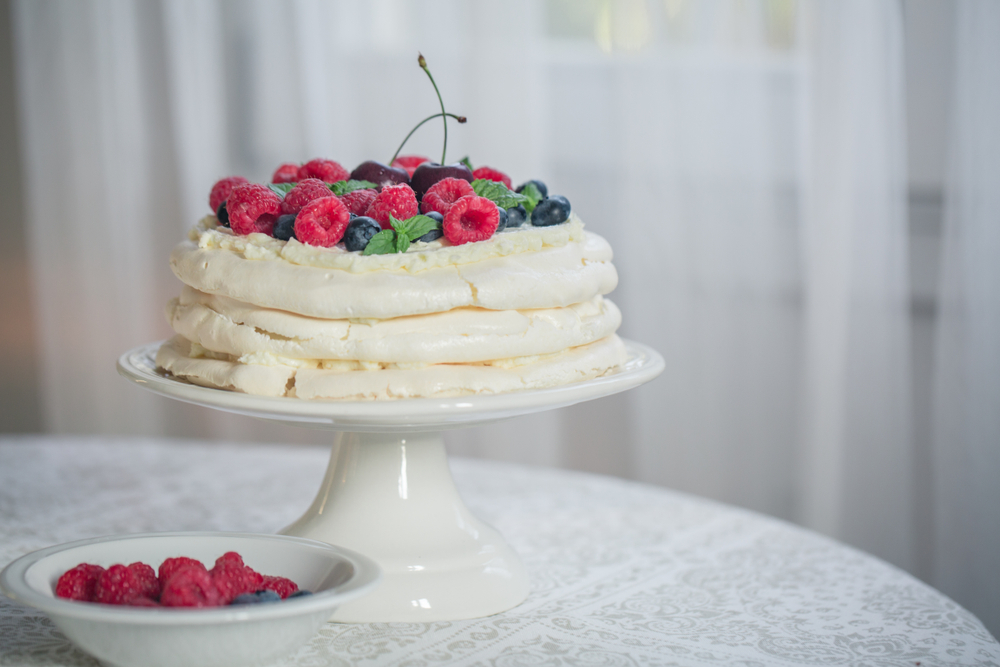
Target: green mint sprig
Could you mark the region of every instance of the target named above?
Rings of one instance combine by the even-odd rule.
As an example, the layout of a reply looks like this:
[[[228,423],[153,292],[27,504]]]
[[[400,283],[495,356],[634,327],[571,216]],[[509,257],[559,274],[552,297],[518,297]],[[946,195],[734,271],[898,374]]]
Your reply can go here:
[[[296,183],[270,183],[266,186],[284,200],[287,193],[295,187]]]
[[[469,156],[464,156],[459,162],[467,167],[470,171],[474,171],[474,168]]]
[[[365,180],[346,180],[328,184],[328,186],[334,195],[339,196],[358,190],[375,188],[378,184]]]
[[[438,223],[433,219],[425,215],[417,215],[405,220],[399,220],[390,214],[390,222],[392,229],[383,230],[373,236],[364,250],[362,255],[405,253],[413,240],[418,239],[437,227]]]
[[[472,181],[471,185],[476,195],[489,199],[495,203],[500,208],[507,209],[525,204],[529,201],[527,197],[521,194],[514,192],[507,188],[504,183],[485,179],[477,179]]]
[[[523,205],[528,214],[530,215],[539,202],[544,198],[541,192],[533,182],[528,182],[523,187],[520,194],[524,196],[527,200]]]

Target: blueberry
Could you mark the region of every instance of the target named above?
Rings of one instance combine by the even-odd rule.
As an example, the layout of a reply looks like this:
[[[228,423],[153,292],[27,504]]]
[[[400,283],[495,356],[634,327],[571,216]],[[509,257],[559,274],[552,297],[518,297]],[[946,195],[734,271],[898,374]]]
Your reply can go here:
[[[443,234],[441,227],[443,223],[443,216],[440,212],[432,211],[424,215],[431,218],[436,221],[439,226],[415,240],[422,242],[430,242],[440,238]]]
[[[313,594],[311,591],[300,589],[289,595],[287,599],[310,596]]]
[[[499,214],[499,222],[497,227],[496,232],[501,232],[507,227],[509,218],[508,213],[505,209],[498,207]]]
[[[227,202],[223,201],[218,208],[216,215],[219,223],[226,227],[230,227],[228,211],[226,206]]]
[[[281,601],[280,595],[274,591],[268,590],[262,590],[254,593],[248,593],[239,595],[232,600],[231,605],[250,605],[277,602]]]
[[[273,228],[272,234],[275,239],[286,241],[295,238],[294,229],[294,223],[296,218],[296,214],[286,214],[278,217]]]
[[[349,251],[363,251],[367,246],[371,238],[382,230],[378,222],[371,218],[366,216],[358,216],[351,221],[346,229],[343,237],[345,248]]]
[[[528,216],[526,210],[523,206],[519,205],[519,206],[508,209],[506,211],[508,219],[506,227],[509,228],[517,228],[522,226],[526,221]]]
[[[564,223],[568,219],[571,209],[570,203],[565,197],[558,195],[543,199],[535,208],[532,213],[531,218],[532,225],[537,226],[550,226]]]
[[[526,182],[517,187],[516,192],[521,193],[524,187],[530,183],[534,184],[541,194],[543,198],[548,197],[548,191],[547,187],[545,183],[537,179],[533,179]]]

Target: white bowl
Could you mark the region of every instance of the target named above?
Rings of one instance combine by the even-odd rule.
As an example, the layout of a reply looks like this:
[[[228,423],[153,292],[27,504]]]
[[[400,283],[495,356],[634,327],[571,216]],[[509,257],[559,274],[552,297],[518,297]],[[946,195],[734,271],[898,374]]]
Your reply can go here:
[[[9,598],[44,611],[72,642],[107,665],[126,667],[207,667],[227,665],[268,665],[284,657],[311,639],[339,605],[372,591],[382,577],[377,563],[355,552],[308,539],[279,535],[205,532],[124,535],[83,540],[42,549],[15,560],[0,573],[0,588]],[[72,601],[55,597],[55,584],[62,573],[80,563],[92,563],[106,567],[116,563],[144,562],[156,569],[164,559],[176,556],[190,556],[210,566],[226,551],[240,552],[248,566],[264,574],[287,577],[314,595],[267,604],[199,609],[125,607]]]

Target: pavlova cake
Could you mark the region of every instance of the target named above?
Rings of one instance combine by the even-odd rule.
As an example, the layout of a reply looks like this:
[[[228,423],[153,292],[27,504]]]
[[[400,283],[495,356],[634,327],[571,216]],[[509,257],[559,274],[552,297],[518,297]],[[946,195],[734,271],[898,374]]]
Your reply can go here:
[[[508,176],[487,166],[474,169],[468,161],[447,165],[410,155],[384,164],[369,160],[350,173],[335,161],[323,159],[280,166],[268,184],[253,184],[238,176],[217,181],[208,197],[211,211],[172,252],[169,265],[185,286],[165,311],[176,336],[162,345],[156,359],[160,369],[196,384],[267,396],[352,400],[458,396],[550,387],[602,376],[625,362],[625,349],[615,332],[621,323],[620,311],[605,296],[618,284],[609,243],[586,229],[563,196],[550,196],[544,183],[532,179],[514,190]]]

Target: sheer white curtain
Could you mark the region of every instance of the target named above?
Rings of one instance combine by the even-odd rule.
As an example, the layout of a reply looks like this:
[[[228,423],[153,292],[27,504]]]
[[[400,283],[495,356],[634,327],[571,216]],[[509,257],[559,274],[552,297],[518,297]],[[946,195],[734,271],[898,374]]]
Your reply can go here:
[[[159,310],[178,287],[165,264],[169,249],[202,212],[213,180],[235,172],[262,181],[279,162],[326,156],[350,166],[373,156],[385,160],[415,121],[434,112],[436,100],[414,61],[418,49],[426,55],[451,109],[471,119],[450,135],[449,154],[506,169],[516,181],[539,176],[570,199],[589,227],[608,237],[616,251],[624,335],[657,347],[668,361],[664,376],[644,388],[599,402],[447,436],[452,452],[604,471],[706,495],[804,523],[909,568],[914,558],[915,504],[912,453],[907,299],[905,132],[900,4],[893,0],[803,1],[673,0],[460,2],[330,2],[68,1],[14,3],[22,137],[42,346],[47,423],[54,432],[129,432],[271,440],[320,440],[324,436],[217,414],[144,395],[115,377],[113,361],[122,350],[169,334]],[[958,513],[987,536],[974,542],[942,528],[939,581],[962,602],[978,594],[960,580],[964,557],[996,562],[995,486],[997,438],[955,405],[941,414],[942,442],[965,442],[961,458],[943,444],[937,498],[944,519]],[[970,230],[995,240],[996,225],[966,226],[967,209],[949,209],[963,231],[950,246],[955,302],[981,313],[1000,252]],[[973,385],[963,375],[998,348],[980,320],[963,319],[949,339],[978,336],[979,346],[945,345],[941,356],[965,391],[996,390],[996,372]],[[956,119],[970,156],[979,133],[972,121],[993,127],[971,96]],[[417,135],[409,150],[435,156],[440,138],[431,125]],[[960,182],[996,183],[996,163],[989,180],[971,156]],[[967,47],[966,59],[986,78],[992,55]],[[995,419],[995,395],[977,393],[984,401],[974,416]],[[953,536],[976,554],[952,554],[945,546]],[[974,251],[985,268],[972,270],[964,254]],[[979,24],[981,42],[999,34]],[[967,81],[969,96],[987,85]]]

